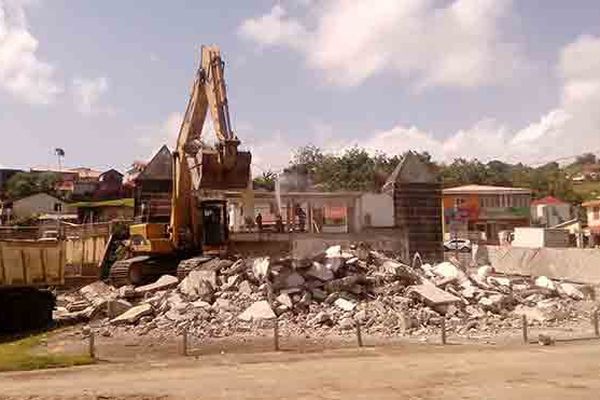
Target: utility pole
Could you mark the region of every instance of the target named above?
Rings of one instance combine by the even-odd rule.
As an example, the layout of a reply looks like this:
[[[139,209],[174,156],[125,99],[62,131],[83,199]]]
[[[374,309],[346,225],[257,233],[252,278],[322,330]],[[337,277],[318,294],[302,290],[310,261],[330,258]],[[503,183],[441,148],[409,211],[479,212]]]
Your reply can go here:
[[[58,172],[62,183],[62,164],[61,160],[65,157],[65,153],[63,149],[61,148],[56,148],[55,151],[55,155],[57,156],[58,166]],[[59,239],[62,237],[61,232],[62,204],[63,203],[58,203],[57,218],[57,234]]]

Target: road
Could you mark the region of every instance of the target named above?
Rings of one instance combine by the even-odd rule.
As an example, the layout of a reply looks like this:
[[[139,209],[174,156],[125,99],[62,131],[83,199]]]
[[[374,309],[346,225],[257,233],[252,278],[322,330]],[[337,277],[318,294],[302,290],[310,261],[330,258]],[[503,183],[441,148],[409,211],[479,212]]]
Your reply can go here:
[[[537,399],[597,399],[600,388],[600,342],[594,341],[573,343],[560,343],[555,346],[542,347],[537,345],[524,346],[460,345],[415,345],[340,350],[300,354],[287,352],[279,353],[217,355],[124,363],[108,363],[68,369],[0,374],[0,399],[200,399],[337,399],[342,398],[365,399]]]

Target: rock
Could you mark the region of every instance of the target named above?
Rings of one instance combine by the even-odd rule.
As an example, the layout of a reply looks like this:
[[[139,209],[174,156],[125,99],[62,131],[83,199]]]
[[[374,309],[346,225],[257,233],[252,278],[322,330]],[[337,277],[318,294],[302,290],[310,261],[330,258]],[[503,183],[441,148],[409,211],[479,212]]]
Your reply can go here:
[[[85,309],[90,306],[90,302],[86,300],[78,300],[67,304],[65,308],[69,312],[76,312],[81,311]]]
[[[338,327],[342,330],[350,330],[354,328],[355,324],[354,320],[352,318],[346,317],[339,321]]]
[[[325,289],[330,293],[334,292],[349,291],[356,284],[363,279],[363,275],[351,275],[343,278],[338,279],[330,281],[325,285]]]
[[[585,297],[584,293],[579,289],[579,287],[573,284],[564,282],[565,283],[562,283],[558,286],[561,292],[563,293],[567,296],[573,299],[578,300],[583,300]]]
[[[197,300],[191,303],[190,303],[192,308],[201,309],[207,309],[211,308],[211,304],[205,301],[201,300]]]
[[[143,304],[138,306],[133,307],[124,313],[111,320],[111,324],[117,325],[122,324],[133,324],[137,322],[141,317],[152,314],[152,308],[150,304]]]
[[[554,340],[551,336],[543,334],[539,334],[538,339],[538,343],[541,345],[545,346],[554,345]]]
[[[266,300],[262,300],[254,303],[243,312],[237,317],[239,320],[249,322],[254,321],[267,320],[276,318],[276,316],[268,302]]]
[[[117,289],[117,296],[118,298],[122,298],[129,299],[137,297],[137,294],[134,287],[130,285],[126,285],[128,286],[123,286]]]
[[[304,278],[299,274],[297,272],[293,272],[285,278],[284,282],[285,286],[283,287],[288,288],[295,288],[302,287],[302,286],[305,282]]]
[[[97,281],[83,287],[78,291],[81,296],[85,299],[91,303],[96,304],[105,302],[109,297],[113,295],[113,288],[101,281]]]
[[[340,257],[342,253],[341,246],[339,245],[335,245],[328,248],[325,250],[326,257]]]
[[[487,284],[494,286],[510,288],[511,286],[511,281],[509,278],[503,277],[498,277],[488,276],[486,280]]]
[[[502,310],[511,308],[513,299],[509,296],[502,294],[493,294],[488,297],[484,297],[480,299],[479,304],[483,310],[492,312],[496,313],[500,313]]]
[[[239,292],[247,295],[251,295],[253,292],[253,290],[251,284],[246,279],[239,284],[238,289]]]
[[[291,309],[293,306],[292,300],[288,294],[282,293],[275,299],[282,305],[283,305],[289,309]]]
[[[234,308],[229,300],[221,298],[220,298],[215,301],[215,302],[213,306],[214,309],[222,311],[232,311],[235,309]]]
[[[553,291],[557,290],[556,289],[556,286],[553,281],[545,276],[541,276],[535,279],[535,286]]]
[[[528,321],[537,321],[541,323],[549,321],[555,321],[562,320],[568,317],[568,313],[560,307],[560,304],[554,299],[547,299],[537,302],[536,306],[532,307],[523,305],[518,305],[513,312],[520,315],[525,315]]]
[[[356,303],[350,301],[343,298],[338,298],[338,299],[334,301],[334,305],[341,309],[345,311],[352,311],[356,307]]]
[[[267,276],[269,272],[270,262],[270,257],[260,257],[262,258],[257,258],[253,260],[252,268],[252,272],[255,278],[259,281],[264,280]]]
[[[327,293],[324,291],[318,288],[313,288],[312,290],[311,288],[312,297],[317,301],[324,301],[327,297]]]
[[[435,285],[428,281],[424,281],[424,284],[412,286],[407,289],[407,294],[414,294],[421,298],[426,304],[431,305],[438,305],[445,304],[461,302],[459,298],[447,292],[436,287]]]
[[[169,289],[176,287],[178,283],[178,279],[176,277],[169,275],[162,275],[156,282],[146,285],[135,288],[135,292],[138,294],[143,294],[155,292],[160,290],[164,290]]]
[[[306,272],[306,274],[322,281],[329,281],[335,278],[332,270],[324,265],[320,263],[315,261],[310,268]]]
[[[183,294],[192,299],[197,299],[199,298],[205,301],[212,301],[214,290],[214,288],[211,283],[212,276],[208,279],[204,279],[210,274],[214,274],[214,271],[207,271],[195,270],[190,272],[186,278],[184,278],[178,286],[179,291]],[[216,282],[216,277],[214,279]]]
[[[339,298],[340,294],[336,292],[330,294],[325,298],[324,303],[327,304],[332,304]]]
[[[477,271],[477,275],[481,280],[485,280],[487,277],[493,273],[493,268],[489,265],[486,265],[479,267]]]
[[[328,257],[326,260],[325,264],[325,268],[326,268],[335,273],[336,272],[343,266],[345,261],[344,258],[340,257]]]
[[[318,313],[317,313],[313,319],[310,322],[311,325],[323,324],[327,323],[331,323],[331,316],[327,313],[323,311],[322,311]]]
[[[106,306],[107,314],[108,318],[112,319],[122,314],[132,308],[132,304],[127,301],[120,299],[115,300],[111,300],[107,301]]]

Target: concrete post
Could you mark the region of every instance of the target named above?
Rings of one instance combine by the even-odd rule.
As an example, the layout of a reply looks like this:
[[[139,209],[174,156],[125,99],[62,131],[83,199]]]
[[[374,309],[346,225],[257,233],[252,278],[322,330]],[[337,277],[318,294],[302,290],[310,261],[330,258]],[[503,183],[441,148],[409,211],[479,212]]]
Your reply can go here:
[[[188,355],[188,328],[186,327],[183,332],[182,335],[182,349],[181,349],[183,357]]]
[[[595,310],[594,311],[592,315],[592,320],[594,328],[594,333],[596,337],[600,337],[599,325],[598,312],[599,311]]]
[[[88,350],[90,358],[94,359],[96,358],[95,349],[95,335],[93,331],[90,331],[89,338],[89,346]]]
[[[524,344],[528,344],[529,343],[528,338],[528,330],[527,319],[526,315],[522,315],[522,332],[523,342]]]
[[[363,347],[362,335],[361,330],[361,325],[359,321],[355,321],[356,333],[357,339],[357,343],[358,347]]]
[[[444,318],[442,318],[441,323],[441,341],[442,345],[445,345],[447,343],[446,332],[446,319]]]
[[[279,341],[279,323],[278,319],[275,319],[274,326],[274,337],[273,335],[274,343],[274,351],[278,351],[280,350]]]

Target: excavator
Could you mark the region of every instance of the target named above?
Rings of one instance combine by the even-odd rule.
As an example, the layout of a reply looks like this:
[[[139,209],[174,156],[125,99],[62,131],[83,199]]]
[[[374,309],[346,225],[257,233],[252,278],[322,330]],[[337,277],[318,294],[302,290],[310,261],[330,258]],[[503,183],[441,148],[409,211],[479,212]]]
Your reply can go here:
[[[240,141],[232,130],[224,74],[224,64],[218,46],[201,46],[201,61],[194,80],[186,110],[180,129],[173,159],[170,224],[149,222],[130,225],[129,231],[130,237],[127,253],[129,257],[115,262],[110,269],[109,280],[115,286],[143,284],[167,273],[181,276],[209,257],[226,252],[229,234],[227,204],[223,191],[250,188],[251,183],[250,174],[251,152],[239,150]],[[202,131],[208,112],[211,117],[217,140],[216,146],[207,146],[202,139]],[[201,252],[204,257],[197,257]]]

